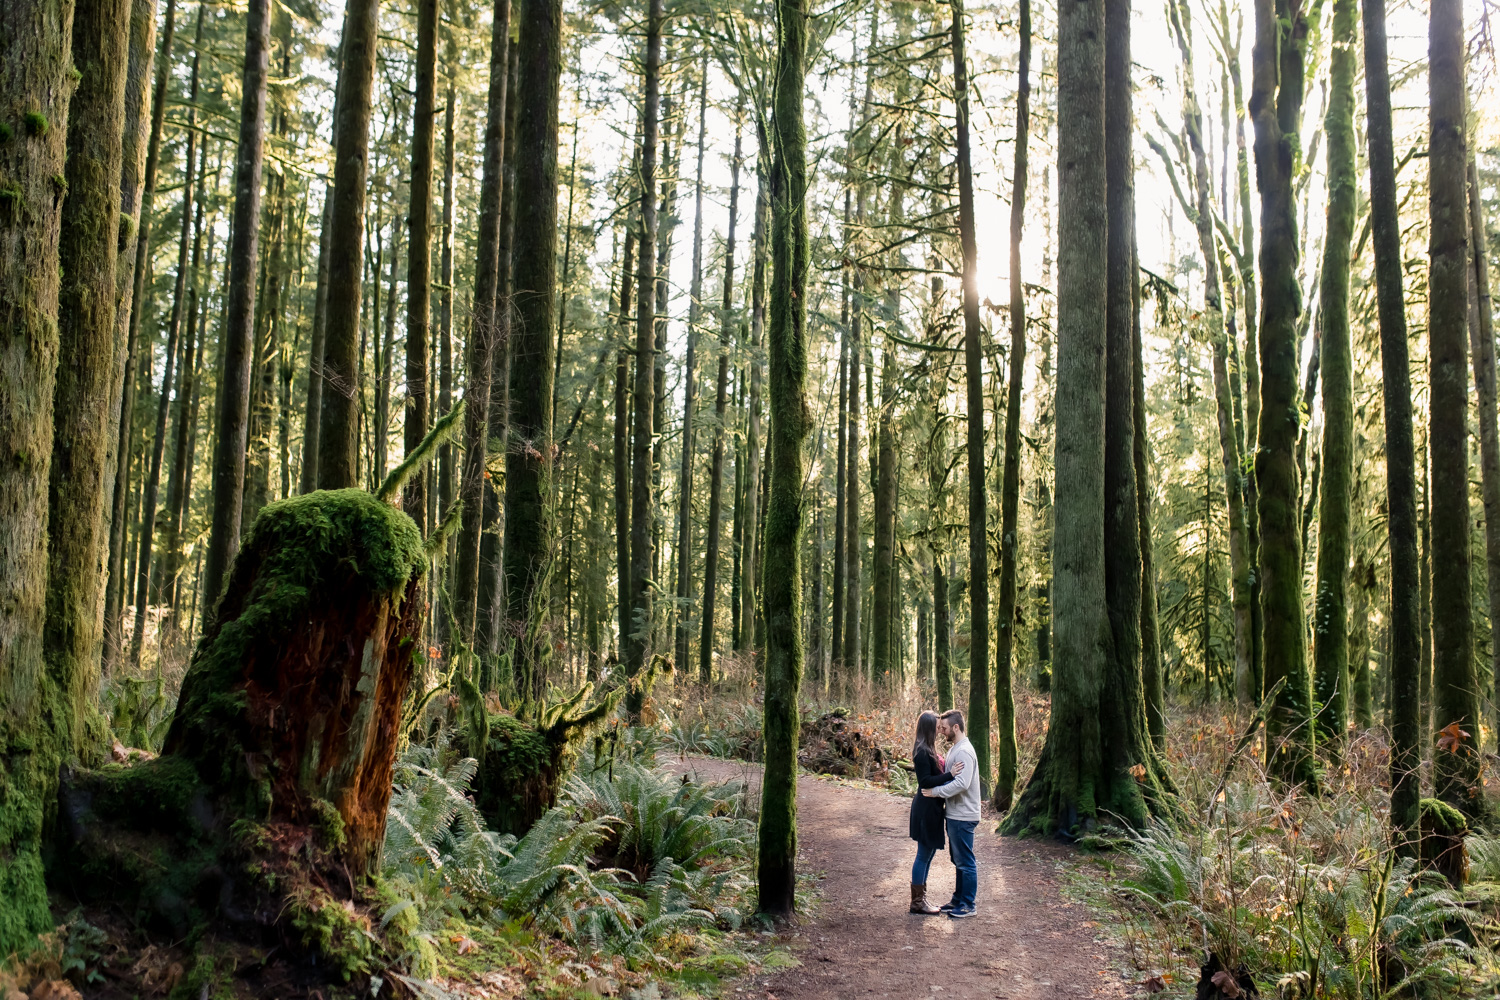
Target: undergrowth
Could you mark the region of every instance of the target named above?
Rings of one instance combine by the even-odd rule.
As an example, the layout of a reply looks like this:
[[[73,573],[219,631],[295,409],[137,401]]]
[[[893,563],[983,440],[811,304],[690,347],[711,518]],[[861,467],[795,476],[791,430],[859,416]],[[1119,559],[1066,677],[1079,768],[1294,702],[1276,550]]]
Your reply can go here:
[[[380,927],[397,952],[387,973],[430,995],[459,980],[553,978],[565,986],[602,978],[620,984],[650,978],[716,980],[719,974],[689,960],[707,959],[725,950],[726,934],[740,927],[753,906],[754,823],[739,785],[690,783],[656,768],[655,755],[663,741],[651,730],[617,728],[594,742],[581,756],[559,802],[521,839],[489,831],[470,794],[478,764],[458,751],[445,731],[430,744],[413,744],[398,758],[380,884],[386,907]],[[749,959],[741,957],[722,968],[723,975],[739,972]]]

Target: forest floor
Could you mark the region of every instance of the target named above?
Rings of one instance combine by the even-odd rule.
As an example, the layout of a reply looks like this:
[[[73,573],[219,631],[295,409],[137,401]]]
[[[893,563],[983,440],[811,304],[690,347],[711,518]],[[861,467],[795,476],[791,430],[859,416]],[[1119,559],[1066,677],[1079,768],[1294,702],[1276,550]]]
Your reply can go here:
[[[979,885],[977,916],[961,921],[908,914],[910,870],[916,847],[908,837],[909,800],[879,789],[859,787],[839,779],[802,775],[798,784],[799,869],[818,877],[814,910],[784,935],[800,965],[767,972],[742,980],[734,993],[769,1000],[853,1000],[860,998],[1046,1000],[1087,997],[1118,998],[1142,994],[1141,988],[1120,977],[1126,962],[1087,908],[1064,899],[1066,872],[1077,864],[1075,854],[1055,844],[996,836],[989,817],[976,830]],[[759,782],[760,766],[736,761],[692,757],[663,763],[706,780],[744,780],[754,789]],[[954,886],[954,871],[944,851],[933,862],[928,898],[936,905],[946,901]]]

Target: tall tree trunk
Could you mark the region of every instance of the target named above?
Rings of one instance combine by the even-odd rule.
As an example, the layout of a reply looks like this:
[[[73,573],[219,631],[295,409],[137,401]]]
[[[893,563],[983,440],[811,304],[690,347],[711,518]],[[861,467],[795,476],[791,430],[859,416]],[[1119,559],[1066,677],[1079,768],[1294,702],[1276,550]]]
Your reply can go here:
[[[647,36],[645,44],[640,172],[640,227],[638,253],[636,335],[632,459],[629,604],[631,611],[630,632],[624,637],[626,674],[632,679],[642,672],[651,629],[653,576],[652,444],[656,428],[653,421],[655,396],[654,363],[656,331],[653,298],[656,273],[657,209],[656,203],[660,105],[661,41],[663,26],[663,0],[648,0]],[[627,717],[637,719],[644,705],[644,691],[636,685],[627,697]]]
[[[333,234],[332,230],[334,179],[330,177],[324,184],[324,198],[319,231],[320,247],[315,280],[314,307],[309,349],[308,370],[309,374],[305,405],[303,450],[299,492],[305,494],[317,489],[325,377],[324,362],[326,353],[327,309]],[[336,86],[331,126],[330,145],[337,147],[340,118]],[[333,60],[341,76],[343,69],[343,36],[347,33],[348,11],[346,6],[340,43]]]
[[[182,335],[184,303],[187,293],[192,237],[193,201],[198,136],[195,128],[199,62],[197,48],[201,44],[203,15],[200,9],[195,36],[195,51],[189,94],[189,114],[180,227],[172,303],[169,316],[161,387],[158,399],[149,471],[143,490],[139,551],[136,564],[135,615],[129,661],[137,670],[140,666],[150,596],[152,552],[159,489],[167,435],[175,364]]]
[[[733,339],[733,292],[740,177],[743,162],[741,129],[737,118],[734,152],[732,160],[728,226],[724,248],[724,269],[720,322],[720,338],[715,387],[715,417],[703,593],[703,603],[699,660],[699,681],[706,686],[712,682],[712,659],[716,633],[715,624],[723,499],[723,476],[726,424],[728,417],[728,368]]]
[[[450,76],[447,88],[444,135],[444,167],[440,270],[438,350],[438,407],[442,415],[450,412],[453,405],[453,366],[452,361],[454,248],[455,176],[455,149],[457,102],[455,85]],[[439,449],[437,486],[439,517],[445,516],[454,499],[453,464],[453,446],[445,442]],[[456,47],[450,34],[448,54],[453,55]]]
[[[1469,331],[1475,378],[1481,448],[1481,475],[1484,512],[1487,591],[1491,629],[1491,669],[1497,694],[1500,694],[1500,639],[1493,634],[1500,617],[1500,434],[1496,425],[1496,366],[1487,251],[1488,239],[1474,150],[1468,150],[1467,183],[1469,219],[1469,242],[1472,263]],[[1494,698],[1496,717],[1500,720],[1500,698]],[[1500,734],[1500,725],[1491,726]]]
[[[190,503],[191,463],[191,441],[196,422],[195,406],[198,392],[198,377],[205,345],[200,322],[204,224],[206,189],[206,142],[199,159],[199,191],[196,201],[192,258],[184,339],[183,361],[180,367],[174,422],[173,459],[168,481],[167,518],[162,540],[162,556],[155,585],[157,603],[168,605],[163,627],[175,631],[179,624],[177,617],[178,580],[183,566],[182,527]],[[214,266],[210,247],[208,270]]]
[[[413,454],[425,437],[431,417],[428,392],[430,347],[432,193],[436,116],[436,35],[439,16],[437,0],[418,0],[416,5],[417,23],[416,84],[414,98],[411,167],[409,189],[405,369],[406,395],[403,422],[403,442],[406,455]],[[411,516],[419,531],[426,534],[426,476],[419,474],[410,478],[402,496],[402,509]]]
[[[629,353],[623,346],[617,351],[614,388],[613,461],[614,516],[616,538],[616,562],[618,650],[622,657],[631,630],[630,547],[630,508],[631,498],[629,456],[630,429],[629,382],[630,372]],[[627,343],[631,319],[635,235],[633,215],[627,215],[619,301],[619,336],[622,344]]]
[[[1011,334],[1003,465],[999,597],[996,613],[996,727],[999,737],[996,783],[992,803],[1000,813],[1011,808],[1018,768],[1013,689],[1013,659],[1019,552],[1020,428],[1023,380],[1025,374],[1026,330],[1025,291],[1022,276],[1021,247],[1025,218],[1028,166],[1031,29],[1030,0],[1020,0],[1018,24],[1019,52],[1017,71],[1016,133],[1011,202],[1009,263],[1009,314]]]
[[[774,146],[771,316],[768,328],[771,499],[766,516],[763,594],[766,629],[765,694],[765,768],[758,842],[758,910],[777,918],[790,918],[794,907],[796,879],[796,786],[799,715],[798,697],[803,667],[801,612],[804,446],[811,425],[806,399],[807,347],[805,324],[808,259],[803,101],[808,12],[803,0],[778,0],[779,45],[774,92]]]
[[[1429,360],[1432,481],[1432,559],[1442,569],[1433,577],[1434,729],[1441,733],[1451,726],[1472,734],[1472,742],[1435,750],[1434,794],[1471,814],[1483,813],[1479,749],[1480,704],[1473,650],[1467,412],[1468,226],[1463,17],[1462,0],[1432,0],[1429,31],[1430,99],[1429,196],[1430,200]]]
[[[516,215],[515,178],[517,155],[516,129],[519,110],[518,100],[520,53],[514,45],[509,52],[505,133],[495,307],[496,339],[491,361],[488,441],[501,444],[503,462],[511,449],[510,422],[510,389],[513,319],[513,250]],[[505,523],[502,514],[503,499],[497,484],[490,482],[483,491],[483,513],[476,609],[475,649],[483,655],[495,657],[502,652],[502,637],[505,633],[504,572]],[[486,667],[483,675],[486,688],[497,681]]]
[[[147,0],[132,7],[132,64],[127,68],[126,139],[133,133],[139,143],[141,124],[128,121],[130,113],[144,108],[145,82],[156,62],[156,71],[146,143],[133,154],[122,155],[122,217],[134,218],[134,248],[121,247],[124,264],[117,290],[115,349],[118,358],[109,417],[115,434],[113,453],[107,460],[113,497],[109,522],[109,563],[104,606],[105,630],[104,672],[108,673],[118,657],[122,637],[123,605],[130,583],[126,570],[130,453],[138,378],[136,364],[139,349],[141,314],[149,252],[149,237],[175,25],[175,0],[168,0],[163,22],[160,57],[153,60],[155,29],[155,0]],[[122,242],[129,236],[122,230]]]
[[[944,568],[946,554],[940,554],[934,560],[933,596],[934,610],[934,663],[938,704],[940,711],[955,706],[953,687],[950,644],[949,581]]]
[[[759,643],[756,628],[760,574],[761,534],[759,527],[764,511],[761,501],[762,493],[761,392],[763,373],[758,358],[763,342],[765,311],[767,238],[769,203],[767,164],[767,141],[762,130],[759,144],[756,170],[758,186],[752,240],[753,273],[751,291],[751,349],[749,362],[745,474],[743,488],[741,590],[739,649],[756,649]]]
[[[324,490],[358,486],[358,419],[361,280],[364,264],[363,248],[369,161],[369,131],[378,40],[379,0],[351,0],[346,14],[336,101],[338,120],[335,128],[333,206],[329,221],[330,245],[340,249],[330,255],[322,375],[324,380],[319,435],[318,486]]]
[[[1314,780],[1313,735],[1310,727],[1311,685],[1306,662],[1302,596],[1303,569],[1299,517],[1299,477],[1296,454],[1299,433],[1297,324],[1301,296],[1297,278],[1298,244],[1292,186],[1302,91],[1300,46],[1305,45],[1307,26],[1298,0],[1256,0],[1252,85],[1249,109],[1254,125],[1257,184],[1261,199],[1261,321],[1260,326],[1261,406],[1255,466],[1260,528],[1260,572],[1263,639],[1263,691],[1285,680],[1266,722],[1266,762],[1275,775],[1291,783]]]
[[[844,499],[845,513],[845,622],[843,632],[843,674],[849,686],[862,676],[861,613],[862,594],[861,563],[862,551],[859,459],[861,435],[860,367],[863,351],[861,342],[862,304],[862,279],[856,274],[850,309],[850,320],[845,332],[846,349],[848,358],[848,404]],[[846,225],[846,245],[851,242],[850,228]],[[950,701],[943,703],[947,707],[953,707],[950,690]]]
[[[675,661],[682,670],[688,670],[691,609],[693,594],[691,574],[692,520],[691,516],[692,460],[694,449],[694,409],[696,405],[696,352],[702,291],[702,247],[703,165],[706,132],[707,58],[705,53],[700,68],[699,123],[694,194],[695,209],[686,356],[684,362],[684,401],[678,491],[678,519],[675,552],[677,563]]]
[[[1058,78],[1059,229],[1056,402],[1056,484],[1053,591],[1057,665],[1052,684],[1052,717],[1042,755],[1027,787],[1002,826],[1002,833],[1055,832],[1068,836],[1092,828],[1107,815],[1139,827],[1166,803],[1146,729],[1137,651],[1116,647],[1121,614],[1136,623],[1140,590],[1120,586],[1121,568],[1106,556],[1106,544],[1131,549],[1138,543],[1133,480],[1132,354],[1131,277],[1119,273],[1132,263],[1128,180],[1129,4],[1100,0],[1063,8],[1059,25]],[[1128,591],[1136,604],[1123,606],[1119,597]],[[1131,465],[1130,475],[1110,465]]]
[[[0,240],[0,312],[7,335],[0,350],[0,435],[11,457],[0,468],[0,547],[6,567],[0,602],[0,817],[0,953],[29,952],[37,934],[53,927],[41,857],[44,818],[54,807],[60,765],[81,746],[86,690],[82,677],[54,676],[51,656],[44,661],[44,621],[49,610],[47,528],[54,380],[59,348],[60,232],[64,200],[56,180],[65,172],[73,61],[72,30],[74,4],[10,4],[0,9],[0,97],[16,135],[0,146],[0,172],[7,186]],[[103,238],[112,239],[116,230],[106,227]],[[110,174],[101,183],[112,184],[118,175]],[[91,554],[84,570],[94,571]]]
[[[452,588],[453,615],[460,642],[474,643],[480,571],[481,534],[484,511],[493,358],[497,345],[497,294],[507,103],[510,0],[495,0],[491,42],[473,298],[470,327],[465,347],[465,402],[462,463],[458,497],[462,510]]]
[[[531,623],[541,618],[545,604],[546,564],[551,555],[552,527],[549,508],[552,476],[553,329],[556,324],[557,162],[562,19],[562,0],[525,0],[518,43],[519,85],[516,96],[514,185],[515,197],[513,308],[509,430],[516,440],[506,448],[505,544],[505,594],[510,622],[527,623],[526,637],[516,645],[515,688],[524,696],[539,700],[546,691],[549,636],[532,633]]]
[[[968,730],[975,747],[981,794],[987,794],[990,787],[989,733],[990,674],[989,669],[989,586],[982,352],[978,289],[974,199],[969,134],[969,114],[962,0],[953,0],[952,43],[955,79],[956,141],[960,206],[960,234],[963,258],[962,286],[967,394],[967,437],[970,621]]]
[[[1142,647],[1142,670],[1147,728],[1154,747],[1159,752],[1165,749],[1166,731],[1165,676],[1158,621],[1157,585],[1152,534],[1152,511],[1149,462],[1149,441],[1146,428],[1143,349],[1139,301],[1139,250],[1133,250],[1135,294],[1137,304],[1133,326],[1134,408],[1134,459],[1136,479],[1142,577],[1140,624]]]
[[[894,623],[886,612],[891,607],[894,584],[896,509],[896,450],[893,420],[897,374],[894,341],[886,338],[881,377],[881,403],[877,419],[877,470],[874,495],[874,559],[872,597],[876,611],[872,614],[871,655],[871,676],[878,689],[893,692],[899,689],[899,671],[894,668],[892,646]],[[888,314],[894,317],[900,313],[891,309]]]
[[[255,324],[254,305],[266,109],[270,17],[268,0],[251,0],[247,22],[239,142],[236,164],[227,297],[227,317],[223,333],[223,368],[219,376],[219,401],[213,465],[213,511],[211,531],[201,586],[205,620],[210,620],[229,567],[239,547],[247,439]]]
[[[1135,365],[1134,345],[1139,319],[1135,226],[1133,131],[1134,127],[1130,0],[1105,0],[1105,169],[1107,185],[1107,255],[1104,453],[1104,525],[1105,594],[1112,639],[1100,696],[1099,730],[1105,762],[1128,762],[1123,772],[1104,767],[1114,794],[1134,803],[1139,818],[1140,795],[1147,809],[1157,808],[1167,784],[1164,765],[1152,744],[1147,723],[1141,655],[1140,617],[1142,585],[1138,491],[1146,486],[1136,479]]]
[[[1329,196],[1320,283],[1320,308],[1322,316],[1322,404],[1324,417],[1314,630],[1314,692],[1322,706],[1319,732],[1341,742],[1349,722],[1350,684],[1347,596],[1351,539],[1350,510],[1354,451],[1353,362],[1348,306],[1351,243],[1355,221],[1357,191],[1354,110],[1355,51],[1358,17],[1357,0],[1334,0],[1330,98],[1324,118]]]
[[[830,658],[829,665],[829,687],[836,695],[842,692],[844,677],[842,666],[846,559],[845,555],[846,515],[845,493],[847,476],[848,378],[848,329],[850,318],[850,291],[847,262],[840,267],[841,304],[839,327],[841,332],[838,371],[838,414],[835,475],[835,512],[832,581]],[[844,199],[844,222],[847,231],[851,208],[851,193],[846,187]]]
[[[104,543],[103,492],[109,433],[107,412],[114,366],[116,271],[120,231],[120,190],[129,30],[129,0],[81,0],[72,6],[71,65],[79,76],[70,104],[57,120],[57,131],[66,133],[65,189],[46,196],[48,204],[63,203],[58,233],[53,234],[51,266],[62,276],[60,284],[51,284],[56,372],[49,413],[51,466],[47,479],[45,551],[45,623],[42,636],[46,675],[59,701],[50,711],[58,750],[71,757],[81,738],[82,709],[94,696],[99,678],[101,561],[108,551]],[[7,105],[31,111],[47,97],[6,89]],[[27,553],[6,546],[7,575],[29,569]],[[5,253],[6,267],[22,266],[19,275],[33,279],[38,262]],[[0,775],[10,773],[10,746],[0,722]],[[8,310],[11,336],[31,336],[27,321]],[[22,207],[12,201],[7,224],[20,230]],[[3,391],[21,404],[29,389],[9,384]],[[6,438],[18,457],[27,454],[26,438]],[[0,854],[9,854],[11,838],[0,835]],[[0,876],[7,893],[21,888]],[[0,292],[10,309],[21,303]],[[29,144],[38,140],[30,136],[11,140]],[[23,430],[2,417],[11,432]],[[0,669],[8,680],[13,676],[8,665]],[[10,935],[0,930],[0,949]],[[6,46],[7,59],[21,54]],[[46,466],[22,459],[18,465]],[[7,811],[0,792],[0,811]]]

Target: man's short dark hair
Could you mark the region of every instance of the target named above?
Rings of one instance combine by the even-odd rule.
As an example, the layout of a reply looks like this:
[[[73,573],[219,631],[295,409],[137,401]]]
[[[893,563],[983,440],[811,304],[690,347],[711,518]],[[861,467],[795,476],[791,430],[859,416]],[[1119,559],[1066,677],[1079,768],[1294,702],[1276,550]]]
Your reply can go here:
[[[941,720],[956,728],[961,731],[966,731],[965,719],[961,710],[955,709],[949,709],[940,716]]]

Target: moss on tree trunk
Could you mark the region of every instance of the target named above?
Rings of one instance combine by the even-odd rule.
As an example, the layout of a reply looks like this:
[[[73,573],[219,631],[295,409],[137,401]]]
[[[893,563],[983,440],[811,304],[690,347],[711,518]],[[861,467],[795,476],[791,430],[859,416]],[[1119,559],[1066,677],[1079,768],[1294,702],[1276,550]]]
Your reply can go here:
[[[763,594],[766,641],[764,719],[766,758],[759,829],[758,909],[775,917],[790,917],[795,899],[797,746],[799,731],[798,698],[804,664],[801,621],[804,445],[811,423],[806,398],[807,359],[806,302],[809,254],[806,209],[806,138],[803,114],[808,12],[804,0],[778,0],[777,13],[780,34],[774,93],[773,165],[770,199],[772,205],[770,321],[768,327],[770,426],[770,490],[765,523]]]

